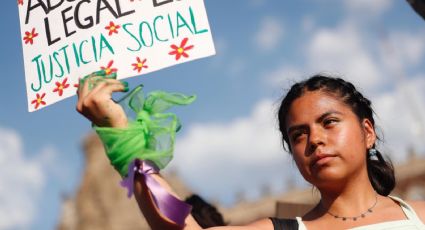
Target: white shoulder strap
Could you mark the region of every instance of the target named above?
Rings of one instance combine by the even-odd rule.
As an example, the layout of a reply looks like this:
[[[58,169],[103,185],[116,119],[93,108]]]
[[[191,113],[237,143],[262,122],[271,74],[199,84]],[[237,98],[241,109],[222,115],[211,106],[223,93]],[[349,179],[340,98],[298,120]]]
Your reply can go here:
[[[419,218],[413,208],[403,200],[397,197],[392,196],[388,196],[392,199],[398,202],[400,205],[403,211],[409,220],[411,220],[419,223],[422,224],[421,220]]]
[[[297,229],[302,230],[307,230],[307,229],[302,220],[302,218],[297,216],[296,219],[298,223],[299,228]]]

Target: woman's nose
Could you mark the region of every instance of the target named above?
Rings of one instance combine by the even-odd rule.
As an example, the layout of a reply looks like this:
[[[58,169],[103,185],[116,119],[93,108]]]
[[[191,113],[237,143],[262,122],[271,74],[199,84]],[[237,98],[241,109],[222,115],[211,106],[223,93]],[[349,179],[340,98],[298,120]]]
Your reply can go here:
[[[318,127],[312,127],[314,128],[310,128],[310,131],[308,139],[308,155],[311,155],[316,150],[318,146],[326,144],[325,143],[325,135],[323,131],[323,130]]]

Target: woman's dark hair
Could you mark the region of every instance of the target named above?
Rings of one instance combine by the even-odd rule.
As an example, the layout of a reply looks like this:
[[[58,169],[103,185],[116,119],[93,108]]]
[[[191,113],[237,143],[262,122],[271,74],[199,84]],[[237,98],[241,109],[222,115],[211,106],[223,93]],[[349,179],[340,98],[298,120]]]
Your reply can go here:
[[[340,78],[336,78],[322,75],[316,75],[308,79],[295,84],[291,88],[281,103],[278,113],[279,127],[282,136],[284,147],[286,143],[290,150],[290,147],[286,124],[286,117],[291,105],[295,99],[301,97],[304,93],[318,90],[326,92],[336,96],[343,102],[350,107],[357,116],[360,122],[361,121],[366,118],[371,122],[375,129],[375,124],[373,116],[374,112],[371,106],[371,102],[366,98],[356,89],[354,85]],[[375,158],[369,157],[368,151],[366,153],[368,176],[373,187],[378,194],[386,196],[395,188],[395,182],[394,169],[390,159],[385,159],[378,150]]]

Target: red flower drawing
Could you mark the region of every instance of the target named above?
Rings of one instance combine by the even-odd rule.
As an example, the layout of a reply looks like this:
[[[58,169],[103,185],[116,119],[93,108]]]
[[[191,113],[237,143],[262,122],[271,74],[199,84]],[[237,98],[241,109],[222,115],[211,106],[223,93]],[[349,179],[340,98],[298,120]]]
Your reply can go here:
[[[108,63],[107,67],[101,67],[102,70],[105,70],[106,75],[108,75],[112,73],[117,72],[117,69],[115,68],[111,68],[113,64],[113,60],[112,60]]]
[[[44,98],[46,94],[44,93],[40,96],[37,92],[36,96],[37,98],[31,102],[31,104],[35,104],[35,109],[39,109],[37,108],[41,105],[45,105],[47,104],[43,101],[43,97]]]
[[[136,70],[140,73],[143,68],[148,68],[147,64],[146,66],[145,64],[147,60],[148,59],[144,59],[142,62],[138,56],[137,59],[136,57],[137,62],[132,64],[132,66],[135,68],[132,70]]]
[[[184,38],[181,43],[179,47],[178,47],[175,45],[174,44],[170,46],[173,50],[174,51],[169,52],[169,55],[175,55],[175,59],[178,60],[183,56],[183,57],[188,58],[189,56],[186,52],[194,47],[193,45],[187,46],[186,45],[188,38]]]
[[[24,38],[22,39],[26,42],[24,43],[26,44],[30,43],[32,45],[34,41],[32,40],[39,35],[38,34],[38,33],[35,32],[35,28],[33,28],[31,32],[26,31],[25,34]]]
[[[109,26],[106,26],[105,29],[109,30],[109,36],[110,36],[114,33],[118,34],[118,30],[120,27],[120,25],[115,25],[111,20]]]
[[[18,1],[18,5],[23,5],[23,0],[18,0],[17,3]]]
[[[54,92],[58,92],[59,96],[62,96],[63,92],[63,90],[69,87],[71,85],[67,84],[67,78],[66,78],[61,82],[63,83],[58,82],[54,83],[56,84],[56,88],[52,91]]]

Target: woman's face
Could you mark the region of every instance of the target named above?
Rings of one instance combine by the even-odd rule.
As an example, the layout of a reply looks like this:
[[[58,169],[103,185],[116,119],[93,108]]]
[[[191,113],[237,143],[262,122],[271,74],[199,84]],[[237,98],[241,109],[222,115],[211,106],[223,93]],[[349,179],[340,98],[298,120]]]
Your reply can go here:
[[[309,182],[318,187],[334,184],[329,182],[345,181],[352,176],[367,172],[366,163],[366,152],[368,148],[372,147],[376,137],[372,124],[367,118],[360,122],[358,118],[348,106],[334,95],[318,90],[319,91],[307,92],[302,96],[293,101],[286,119],[287,132],[289,139],[290,148],[296,163],[303,177]]]

